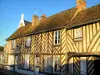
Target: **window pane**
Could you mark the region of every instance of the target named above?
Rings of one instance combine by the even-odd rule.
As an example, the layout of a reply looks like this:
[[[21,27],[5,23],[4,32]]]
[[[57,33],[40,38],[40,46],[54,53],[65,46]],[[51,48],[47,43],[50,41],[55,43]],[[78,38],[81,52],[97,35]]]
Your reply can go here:
[[[55,40],[57,40],[57,36],[55,36]]]
[[[58,35],[58,40],[60,40],[60,35]]]
[[[55,40],[55,44],[57,44],[57,40]]]
[[[54,34],[54,44],[59,44],[60,42],[60,31],[55,31]]]
[[[56,37],[57,35],[57,31],[55,31]]]
[[[57,38],[58,41],[58,45],[60,42],[60,31],[58,31],[58,37],[57,35],[58,39]]]
[[[30,46],[31,41],[31,37],[27,37],[26,44],[26,46]]]
[[[60,43],[60,39],[59,38],[58,43]]]
[[[16,45],[16,41],[14,40],[12,40],[11,43],[12,44],[12,48],[15,48]]]

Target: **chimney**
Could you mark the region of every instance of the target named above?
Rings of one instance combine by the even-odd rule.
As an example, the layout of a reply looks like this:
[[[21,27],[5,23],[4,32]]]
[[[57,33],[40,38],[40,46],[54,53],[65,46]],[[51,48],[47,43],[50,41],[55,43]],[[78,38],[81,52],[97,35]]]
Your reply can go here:
[[[32,18],[32,26],[37,25],[39,20],[38,16],[36,15],[35,14]]]
[[[79,11],[86,9],[86,4],[85,0],[76,0],[77,8]]]
[[[42,14],[40,21],[44,21],[46,19],[46,15],[44,14]]]
[[[76,0],[77,7],[76,5],[77,10],[71,20],[71,21],[76,17],[79,12],[86,9],[86,4],[85,0]]]

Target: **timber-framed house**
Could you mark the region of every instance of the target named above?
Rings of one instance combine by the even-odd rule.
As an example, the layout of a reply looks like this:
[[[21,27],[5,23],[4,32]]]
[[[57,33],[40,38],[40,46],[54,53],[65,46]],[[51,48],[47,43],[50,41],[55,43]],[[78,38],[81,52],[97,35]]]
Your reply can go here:
[[[32,22],[27,22],[29,21],[24,20],[24,16],[22,13],[20,24],[17,30],[8,38],[7,37],[6,51],[5,49],[6,55],[6,63],[5,63],[7,66],[5,68],[19,72],[22,72],[30,75],[34,73],[36,75],[39,70],[39,73],[49,73],[54,74],[67,75],[64,73],[73,73],[77,75],[81,74],[88,75],[99,75],[99,69],[96,68],[100,68],[100,63],[99,59],[100,55],[100,4],[97,5],[89,8],[86,8],[86,4],[85,0],[76,0],[76,2],[77,6],[75,7],[56,14],[49,17],[46,17],[45,13],[44,15],[43,13],[40,19],[39,18],[36,14],[32,18]]]

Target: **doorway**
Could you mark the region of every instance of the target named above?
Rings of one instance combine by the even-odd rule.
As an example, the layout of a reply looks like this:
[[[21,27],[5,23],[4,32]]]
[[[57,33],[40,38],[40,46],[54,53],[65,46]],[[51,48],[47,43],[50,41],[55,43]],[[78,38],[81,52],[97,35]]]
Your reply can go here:
[[[53,70],[51,69],[53,68],[52,65],[53,65],[52,62],[52,56],[50,55],[45,55],[44,58],[45,59],[44,62],[44,71],[47,72],[52,73]]]
[[[29,54],[25,54],[25,58],[24,65],[24,69],[29,69]]]
[[[100,75],[100,57],[97,57],[95,61],[94,60],[94,65],[95,73],[96,75]]]
[[[9,67],[8,65],[8,70],[12,70],[13,72],[14,68],[14,55],[8,55],[8,63]]]
[[[39,71],[40,58],[40,56],[41,55],[37,54],[35,56],[35,62],[34,71],[35,75],[38,75]]]
[[[53,58],[53,68],[54,66],[53,71],[55,73],[60,73],[61,64],[60,66],[61,62],[60,64],[60,55],[54,55]]]

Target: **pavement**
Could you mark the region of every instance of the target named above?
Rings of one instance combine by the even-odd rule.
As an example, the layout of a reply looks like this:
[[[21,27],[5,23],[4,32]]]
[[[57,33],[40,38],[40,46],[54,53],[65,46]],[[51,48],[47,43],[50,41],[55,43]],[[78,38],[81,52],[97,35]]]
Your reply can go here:
[[[24,74],[20,73],[7,70],[1,69],[0,70],[0,75],[26,75],[28,74]]]

